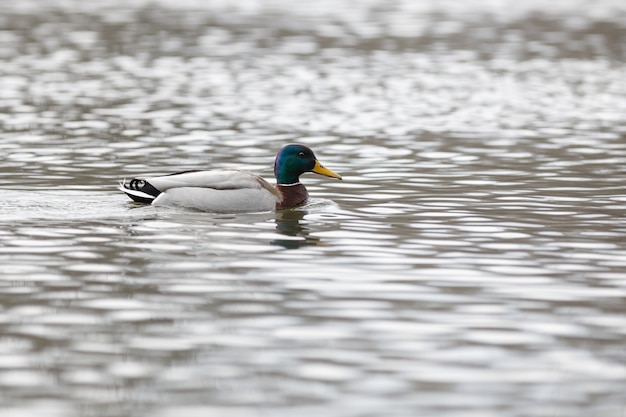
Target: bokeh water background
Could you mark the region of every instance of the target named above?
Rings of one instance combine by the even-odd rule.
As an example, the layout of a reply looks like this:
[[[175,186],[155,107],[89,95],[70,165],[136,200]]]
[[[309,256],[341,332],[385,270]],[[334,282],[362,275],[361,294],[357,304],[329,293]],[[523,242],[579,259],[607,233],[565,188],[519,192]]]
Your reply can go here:
[[[626,410],[626,5],[622,0],[580,1],[318,1],[67,1],[0,1],[0,401],[2,416],[209,417],[215,416],[440,417],[625,417]],[[134,205],[114,188],[119,178],[189,169],[231,167],[252,170],[271,180],[274,154],[287,142],[307,143],[325,165],[344,175],[343,183],[307,174],[303,178],[314,198],[309,207],[277,213],[222,215]]]

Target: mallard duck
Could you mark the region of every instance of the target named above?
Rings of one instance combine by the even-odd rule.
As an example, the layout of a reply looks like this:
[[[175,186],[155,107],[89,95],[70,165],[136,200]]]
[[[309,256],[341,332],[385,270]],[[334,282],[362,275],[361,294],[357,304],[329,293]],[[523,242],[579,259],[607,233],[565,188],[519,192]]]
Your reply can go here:
[[[183,171],[168,175],[151,177],[135,177],[128,182],[124,180],[120,182],[119,189],[128,195],[134,201],[153,205],[180,206],[206,211],[223,213],[254,212],[287,209],[304,204],[308,198],[308,193],[304,185],[300,183],[299,176],[307,171],[342,180],[340,175],[325,167],[319,162],[310,148],[299,144],[289,144],[282,148],[275,158],[274,169],[277,184],[273,185],[256,175],[247,171],[226,169]]]

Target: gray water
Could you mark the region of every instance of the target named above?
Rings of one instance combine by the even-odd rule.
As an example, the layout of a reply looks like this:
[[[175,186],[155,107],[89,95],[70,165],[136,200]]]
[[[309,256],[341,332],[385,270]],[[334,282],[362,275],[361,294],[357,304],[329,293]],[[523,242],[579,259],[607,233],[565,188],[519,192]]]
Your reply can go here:
[[[324,1],[301,4],[286,0],[225,2],[184,1],[40,2],[0,2],[0,404],[3,416],[209,417],[213,416],[446,417],[622,417],[626,416],[626,8],[622,0],[531,2]],[[324,164],[344,176],[342,183],[310,174],[302,176],[313,198],[309,205],[289,212],[225,215],[135,205],[115,189],[118,180],[140,174],[161,174],[193,168],[242,168],[272,179],[272,161],[279,148],[292,141],[310,145]]]

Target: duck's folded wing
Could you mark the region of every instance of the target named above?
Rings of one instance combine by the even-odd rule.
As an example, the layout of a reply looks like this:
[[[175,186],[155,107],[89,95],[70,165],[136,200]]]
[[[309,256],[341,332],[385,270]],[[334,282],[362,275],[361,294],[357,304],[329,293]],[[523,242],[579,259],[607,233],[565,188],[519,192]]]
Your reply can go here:
[[[160,191],[165,192],[174,188],[189,187],[209,188],[219,190],[254,189],[268,188],[269,184],[259,177],[249,172],[237,170],[207,170],[205,171],[192,171],[179,173],[163,176],[141,178]]]

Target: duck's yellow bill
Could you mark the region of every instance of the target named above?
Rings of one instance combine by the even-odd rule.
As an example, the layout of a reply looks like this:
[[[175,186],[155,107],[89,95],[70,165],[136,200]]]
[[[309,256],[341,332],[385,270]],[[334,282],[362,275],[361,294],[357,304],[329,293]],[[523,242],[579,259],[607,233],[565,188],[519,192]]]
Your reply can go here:
[[[312,171],[318,174],[333,178],[335,178],[341,180],[342,178],[340,175],[329,169],[324,167],[319,161],[316,161]]]

